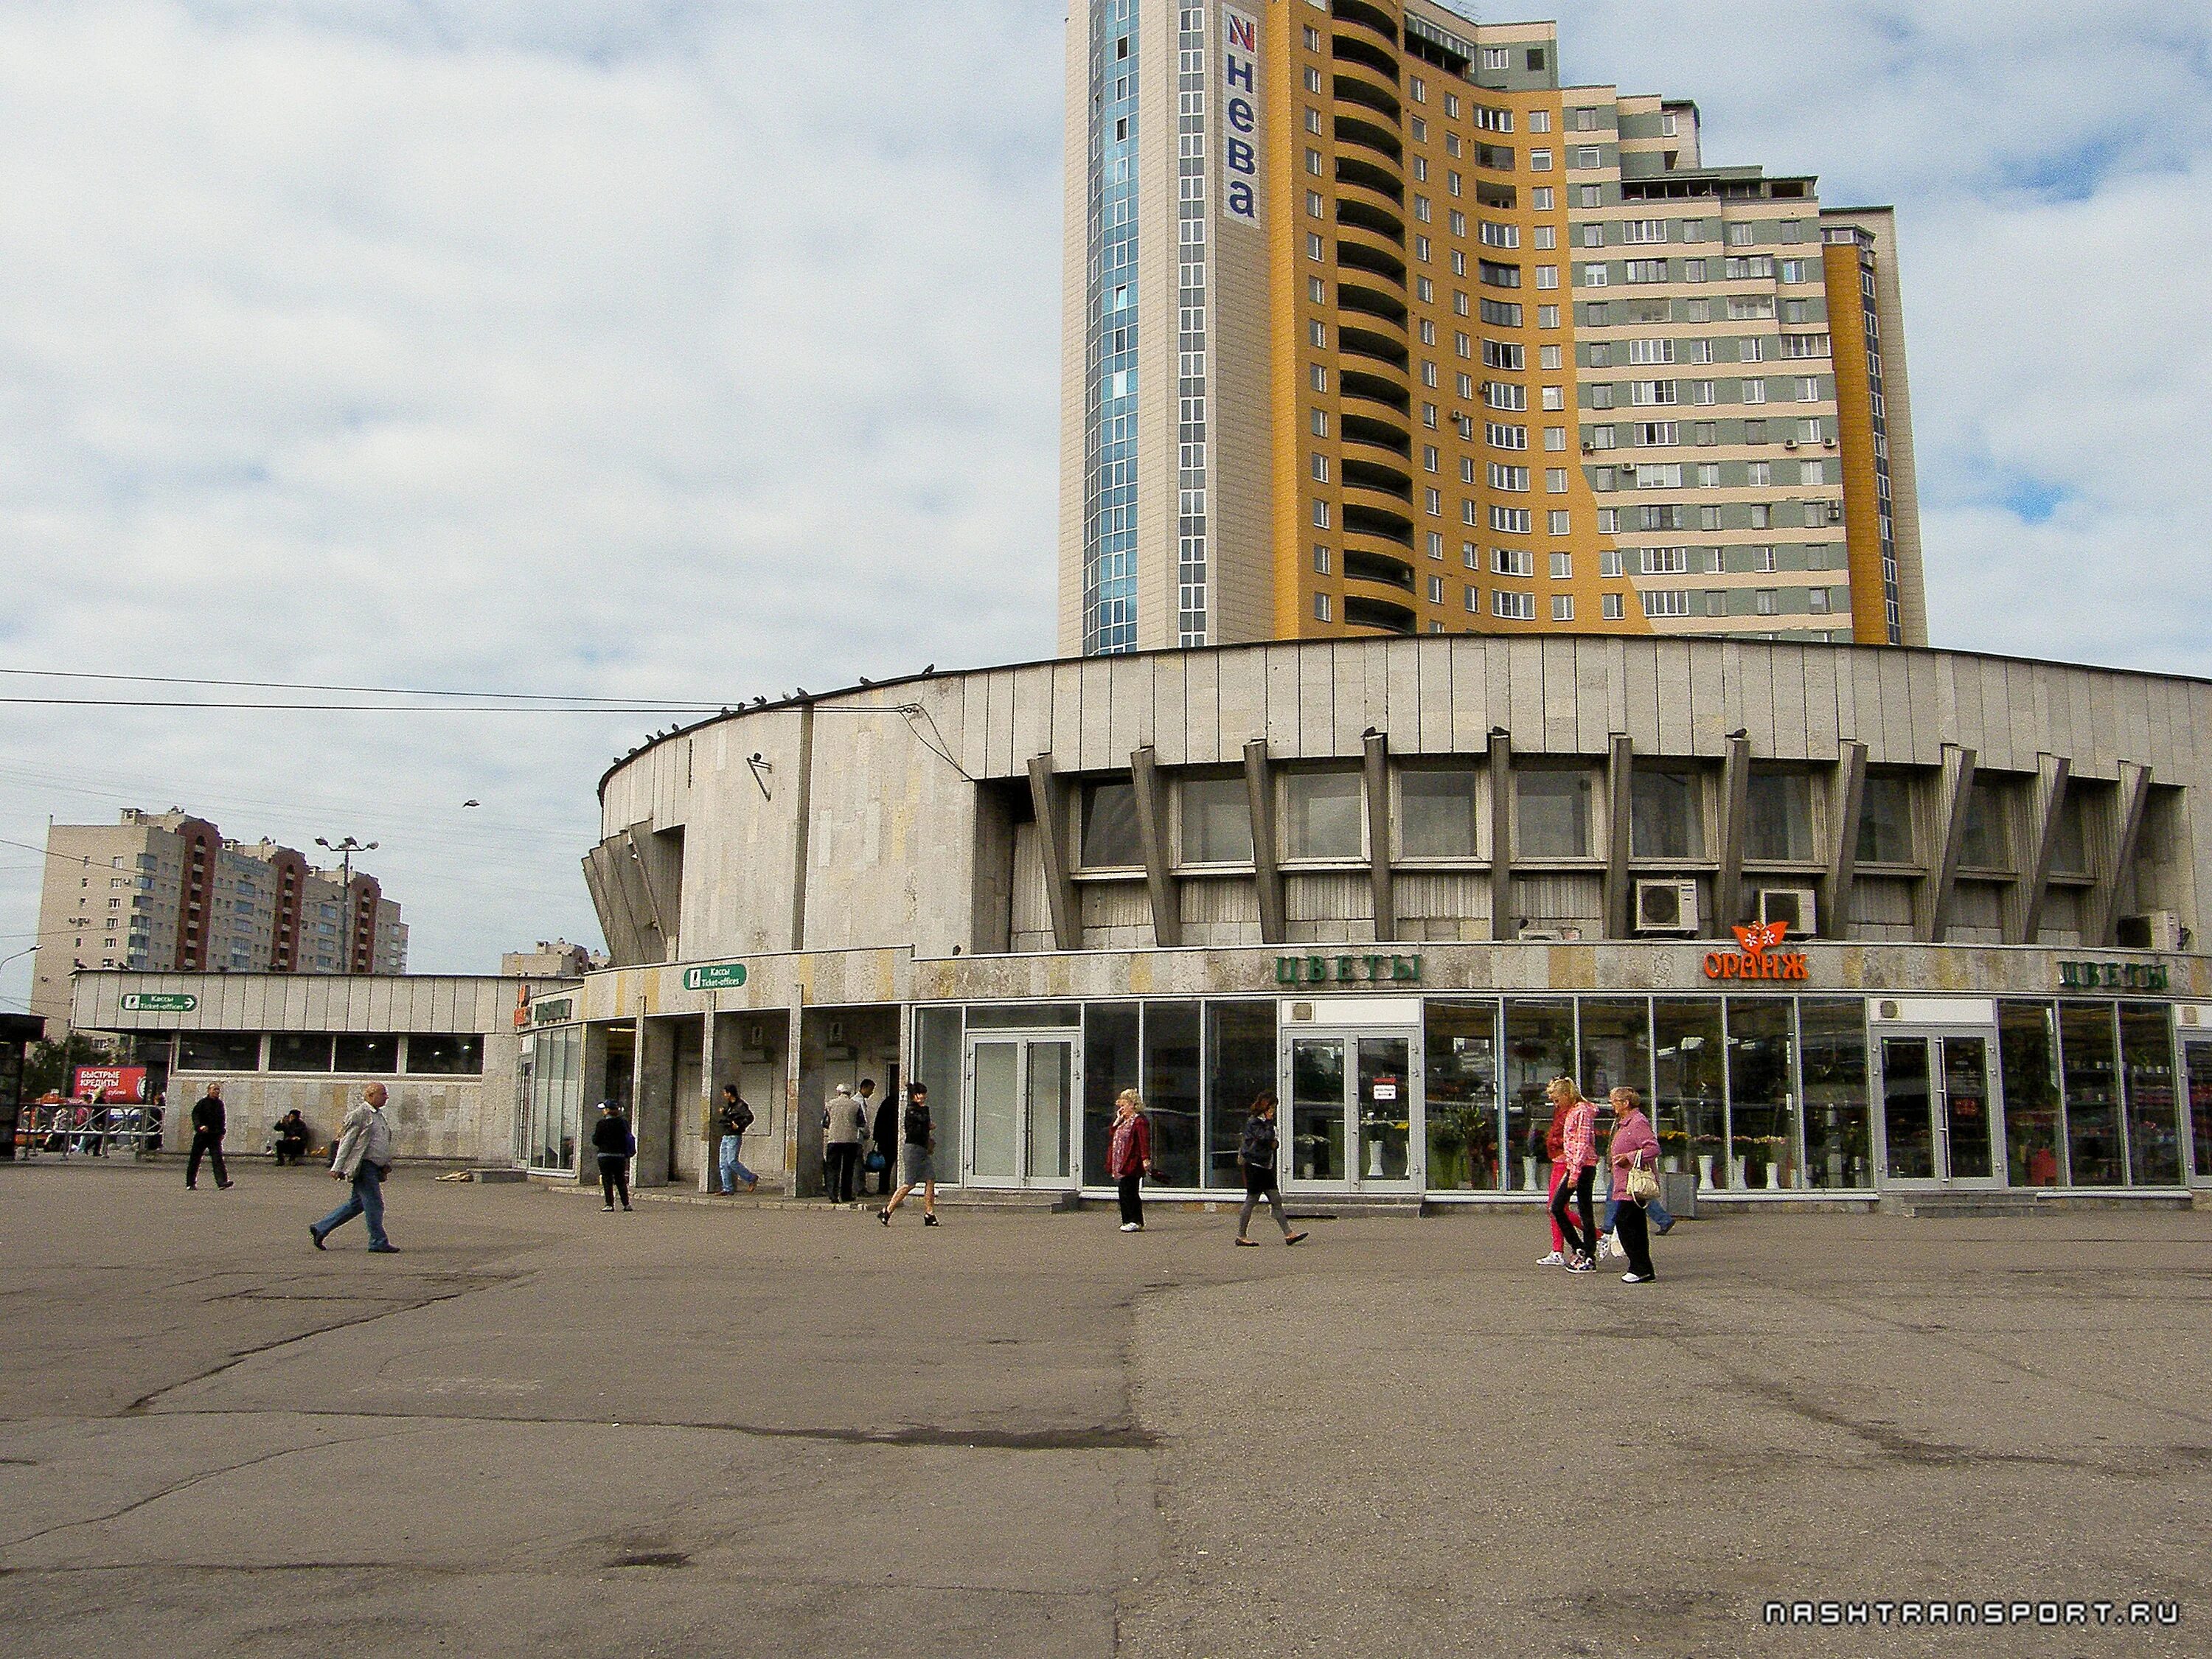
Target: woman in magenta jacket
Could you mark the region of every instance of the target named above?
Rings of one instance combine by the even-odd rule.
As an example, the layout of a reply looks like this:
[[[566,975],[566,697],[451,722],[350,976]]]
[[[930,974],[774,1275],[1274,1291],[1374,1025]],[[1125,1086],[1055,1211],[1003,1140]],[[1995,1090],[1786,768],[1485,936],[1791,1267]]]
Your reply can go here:
[[[1129,1088],[1117,1096],[1115,1117],[1111,1127],[1107,1158],[1107,1174],[1116,1182],[1121,1220],[1121,1231],[1127,1234],[1143,1231],[1140,1181],[1152,1171],[1149,1124],[1139,1092]]]
[[[1627,1194],[1629,1173],[1638,1167],[1656,1169],[1660,1150],[1655,1131],[1641,1108],[1636,1090],[1620,1086],[1611,1091],[1609,1098],[1617,1120],[1607,1147],[1611,1175],[1610,1196],[1617,1206],[1616,1234],[1629,1264],[1622,1282],[1632,1284],[1650,1283],[1656,1277],[1650,1257],[1644,1205]]]

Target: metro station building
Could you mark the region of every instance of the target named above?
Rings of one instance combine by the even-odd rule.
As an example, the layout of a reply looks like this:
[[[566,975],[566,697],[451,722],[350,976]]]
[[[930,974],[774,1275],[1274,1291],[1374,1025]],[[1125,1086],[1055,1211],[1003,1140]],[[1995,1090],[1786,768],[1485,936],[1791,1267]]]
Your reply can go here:
[[[2212,840],[2197,792],[2212,786],[2212,684],[1916,648],[1724,641],[1443,636],[1280,643],[1066,660],[907,680],[749,708],[653,739],[602,779],[603,838],[584,863],[615,965],[533,1008],[523,1162],[567,1176],[592,1102],[612,1094],[633,1103],[644,1182],[708,1183],[713,1097],[734,1080],[758,1114],[746,1161],[801,1194],[818,1190],[822,1097],[838,1081],[929,1085],[946,1182],[997,1197],[1102,1191],[1103,1134],[1115,1094],[1134,1085],[1151,1105],[1161,1194],[1199,1199],[1237,1190],[1236,1139],[1253,1096],[1271,1088],[1285,1101],[1285,1184],[1293,1194],[1407,1206],[1540,1199],[1546,1081],[1570,1073],[1592,1097],[1628,1083],[1649,1097],[1669,1167],[1694,1176],[1707,1203],[1869,1202],[1947,1193],[2179,1201],[2212,1182],[2212,966],[2196,945]]]

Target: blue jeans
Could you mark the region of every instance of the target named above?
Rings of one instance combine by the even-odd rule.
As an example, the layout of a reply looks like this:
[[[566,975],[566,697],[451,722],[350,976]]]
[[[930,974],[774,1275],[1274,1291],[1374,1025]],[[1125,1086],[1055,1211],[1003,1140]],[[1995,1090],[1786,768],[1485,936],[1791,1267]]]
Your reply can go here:
[[[358,1214],[366,1217],[371,1249],[386,1247],[390,1243],[383,1225],[383,1205],[380,1188],[381,1179],[376,1166],[364,1160],[353,1177],[349,1199],[316,1225],[315,1231],[325,1237]]]
[[[720,1191],[726,1194],[733,1193],[735,1182],[741,1181],[748,1184],[755,1182],[758,1177],[740,1161],[741,1136],[726,1134],[721,1137],[720,1146]]]
[[[1644,1206],[1647,1218],[1654,1227],[1662,1227],[1671,1224],[1673,1218],[1660,1200],[1656,1197],[1646,1201]],[[1622,1200],[1609,1199],[1604,1212],[1601,1231],[1607,1233],[1614,1232],[1617,1212]]]

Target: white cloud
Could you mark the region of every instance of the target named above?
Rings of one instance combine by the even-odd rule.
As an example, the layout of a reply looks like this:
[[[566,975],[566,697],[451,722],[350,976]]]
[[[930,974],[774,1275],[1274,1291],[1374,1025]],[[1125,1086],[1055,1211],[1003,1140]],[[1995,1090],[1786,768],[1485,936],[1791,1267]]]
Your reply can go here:
[[[0,666],[96,665],[255,677],[738,696],[1050,651],[1056,477],[1061,9],[1011,0],[700,7],[635,0],[297,0],[290,5],[138,2],[9,8],[0,20]],[[1711,160],[1820,173],[1825,198],[1899,206],[1932,599],[1939,642],[2212,672],[2191,488],[2209,463],[2194,405],[2212,374],[2212,26],[2189,11],[2134,3],[1842,7],[1601,2],[1563,11],[1568,76],[1698,99]],[[596,830],[592,781],[650,719],[208,715],[19,709],[0,745],[0,838],[39,842],[46,817],[105,817],[122,804],[193,806],[240,835],[380,838],[374,866],[410,911],[419,967],[483,968],[514,941],[593,930],[574,862]],[[0,957],[34,926],[37,857],[0,846]],[[0,1001],[23,995],[21,963],[0,972]]]

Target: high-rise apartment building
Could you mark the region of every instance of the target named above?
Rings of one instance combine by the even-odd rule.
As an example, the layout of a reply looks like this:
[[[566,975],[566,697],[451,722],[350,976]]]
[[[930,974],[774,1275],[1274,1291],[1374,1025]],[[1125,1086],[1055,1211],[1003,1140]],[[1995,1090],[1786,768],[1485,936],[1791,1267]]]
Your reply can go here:
[[[1325,635],[1569,630],[1925,644],[1925,620],[1894,228],[1889,210],[1823,208],[1814,179],[1705,164],[1693,103],[1563,82],[1553,23],[1481,24],[1424,0],[1077,0],[1070,25],[1060,632],[1067,655]]]
[[[181,971],[396,974],[404,971],[408,934],[398,904],[384,897],[377,878],[356,870],[349,885],[338,872],[317,869],[301,853],[264,839],[251,845],[224,840],[215,824],[174,808],[159,814],[126,808],[114,825],[52,825],[48,836],[30,1010],[46,1018],[48,1038],[58,1039],[69,1025],[71,972],[76,968]]]

